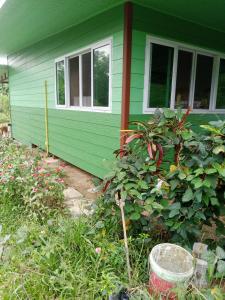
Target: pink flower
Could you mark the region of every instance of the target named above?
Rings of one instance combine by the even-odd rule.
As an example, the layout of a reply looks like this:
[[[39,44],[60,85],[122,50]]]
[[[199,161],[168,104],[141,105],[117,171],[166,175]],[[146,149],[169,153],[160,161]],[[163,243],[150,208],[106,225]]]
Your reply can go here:
[[[96,253],[99,254],[101,253],[101,248],[99,247],[98,246],[95,250]]]
[[[64,180],[60,178],[56,180],[60,183],[64,183]]]

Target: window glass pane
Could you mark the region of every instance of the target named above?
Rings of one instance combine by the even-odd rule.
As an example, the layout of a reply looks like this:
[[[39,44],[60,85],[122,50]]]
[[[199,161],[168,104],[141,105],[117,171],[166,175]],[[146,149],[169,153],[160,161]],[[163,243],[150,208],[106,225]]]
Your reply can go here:
[[[195,84],[194,107],[196,109],[209,109],[210,96],[211,86],[212,75],[213,63],[213,58],[208,56],[198,54],[197,57],[196,75]]]
[[[69,59],[69,65],[70,83],[70,105],[73,106],[79,106],[79,56]]]
[[[171,47],[156,44],[152,43],[151,46],[151,61],[150,84],[150,90],[149,107],[170,107],[171,86],[172,80],[173,58],[174,49]]]
[[[91,52],[89,52],[82,55],[82,105],[85,106],[90,107],[91,105]]]
[[[219,109],[225,109],[225,59],[220,59],[219,77],[218,82],[217,98],[216,103],[216,108]]]
[[[64,69],[64,61],[61,61],[56,63],[56,76],[57,94],[57,104],[60,105],[65,105],[65,86]]]
[[[190,83],[191,81],[192,62],[193,54],[190,52],[182,50],[178,50],[177,74],[176,84],[175,103],[175,108],[187,108],[189,104]]]
[[[94,106],[98,106],[107,107],[109,103],[109,61],[110,47],[111,46],[107,45],[96,49],[94,49],[93,56],[93,61],[94,65],[93,65],[94,87],[94,97],[93,104]]]

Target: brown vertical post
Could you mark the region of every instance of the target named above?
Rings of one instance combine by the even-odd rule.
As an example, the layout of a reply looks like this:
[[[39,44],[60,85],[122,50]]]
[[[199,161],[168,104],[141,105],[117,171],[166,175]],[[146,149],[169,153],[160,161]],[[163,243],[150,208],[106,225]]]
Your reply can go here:
[[[124,27],[123,50],[123,68],[122,91],[122,96],[121,119],[121,147],[125,142],[125,135],[123,131],[122,130],[128,129],[129,118],[130,102],[130,91],[131,69],[131,62],[132,40],[132,14],[133,10],[132,3],[130,2],[126,2],[124,6]]]

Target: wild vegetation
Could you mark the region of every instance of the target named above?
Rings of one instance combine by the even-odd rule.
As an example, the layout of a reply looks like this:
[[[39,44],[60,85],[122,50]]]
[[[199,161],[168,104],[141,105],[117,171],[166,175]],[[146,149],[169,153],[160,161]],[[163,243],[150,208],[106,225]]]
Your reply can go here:
[[[8,85],[6,84],[0,84],[0,124],[4,123],[8,123],[10,120],[10,115],[9,102],[8,89]]]
[[[133,122],[134,129],[129,132],[124,149],[117,151],[118,158],[113,171],[106,179],[105,184],[106,191],[103,202],[107,208],[102,210],[104,216],[114,215],[114,219],[119,217],[119,211],[115,199],[116,193],[125,203],[125,209],[127,220],[127,228],[131,235],[142,232],[151,232],[152,236],[161,235],[164,240],[176,242],[191,247],[194,241],[199,241],[207,237],[204,230],[206,225],[215,229],[216,243],[223,247],[225,243],[224,220],[220,219],[224,216],[225,208],[224,196],[225,186],[225,121],[211,122],[207,125],[201,125],[202,132],[198,134],[191,129],[191,124],[187,122],[188,110],[185,115],[181,111],[175,112],[165,108],[162,113],[158,111],[149,122]]]
[[[21,205],[25,207],[27,213],[42,218],[54,209],[62,205],[64,186],[61,171],[62,173],[62,168],[52,169],[45,169],[41,163],[41,155],[37,152],[35,156],[33,152],[20,144],[14,143],[10,140],[4,140],[0,142],[0,154],[1,156],[0,171],[1,176],[0,181],[0,185],[1,201],[12,202],[16,205]]]
[[[37,150],[33,150],[6,139],[0,142],[0,256],[0,299],[108,299],[111,294],[125,288],[129,289],[131,299],[156,299],[149,295],[147,290],[148,274],[148,256],[151,249],[155,244],[172,240],[190,247],[191,241],[201,239],[202,235],[202,224],[212,220],[217,226],[217,230],[221,229],[223,210],[223,196],[221,192],[224,182],[223,164],[225,151],[224,144],[224,122],[214,123],[203,127],[211,134],[196,135],[186,121],[187,115],[178,114],[165,110],[162,114],[157,113],[150,123],[133,123],[134,131],[130,132],[126,145],[122,151],[117,152],[118,156],[113,172],[104,183],[106,191],[103,198],[98,199],[95,215],[72,220],[63,206],[63,167],[52,169],[46,168],[41,162],[41,154]],[[201,291],[192,286],[186,291],[177,289],[178,299],[198,299],[223,300],[225,296],[223,286],[225,253],[218,243],[223,247],[223,239],[211,242],[211,250],[205,254],[210,266],[208,274],[210,281],[209,288]],[[116,193],[125,201],[125,211],[131,266],[131,282],[128,281],[121,221],[118,205],[114,202]],[[183,224],[194,228],[191,233]],[[202,190],[201,197],[195,194],[197,190]],[[187,212],[193,209],[194,213],[190,216]],[[207,217],[202,218],[198,211]],[[175,158],[171,164],[171,156]],[[189,190],[193,191],[190,198]],[[206,198],[213,193],[213,197]],[[194,206],[200,204],[196,210]]]

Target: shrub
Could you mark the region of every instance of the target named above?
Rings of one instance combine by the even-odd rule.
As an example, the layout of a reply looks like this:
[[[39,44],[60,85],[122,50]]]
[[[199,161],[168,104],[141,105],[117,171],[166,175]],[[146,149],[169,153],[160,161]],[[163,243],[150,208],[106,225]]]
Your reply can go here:
[[[179,110],[175,112],[165,108],[162,112],[157,111],[149,122],[131,122],[132,129],[128,131],[129,135],[126,140],[125,146],[116,152],[117,160],[113,171],[105,180],[105,193],[103,201],[108,208],[105,212],[117,216],[119,212],[114,197],[118,193],[120,198],[124,200],[128,228],[131,234],[144,231],[150,231],[154,234],[163,234],[164,238],[171,239],[176,242],[185,243],[201,238],[203,224],[211,225],[215,222],[217,226],[217,234],[223,244],[224,225],[220,218],[224,213],[225,167],[225,122],[211,122],[207,125],[200,126],[208,132],[197,134],[191,128],[191,124],[187,122],[189,110],[184,114]]]
[[[64,186],[62,176],[62,172],[61,168],[54,169],[46,169],[41,166],[41,158],[39,153],[33,154],[32,151],[25,147],[8,140],[0,141],[0,190],[2,201],[11,201],[15,204],[24,205],[28,211],[39,216],[44,217],[50,208],[58,207],[62,205],[63,195],[63,190]]]

